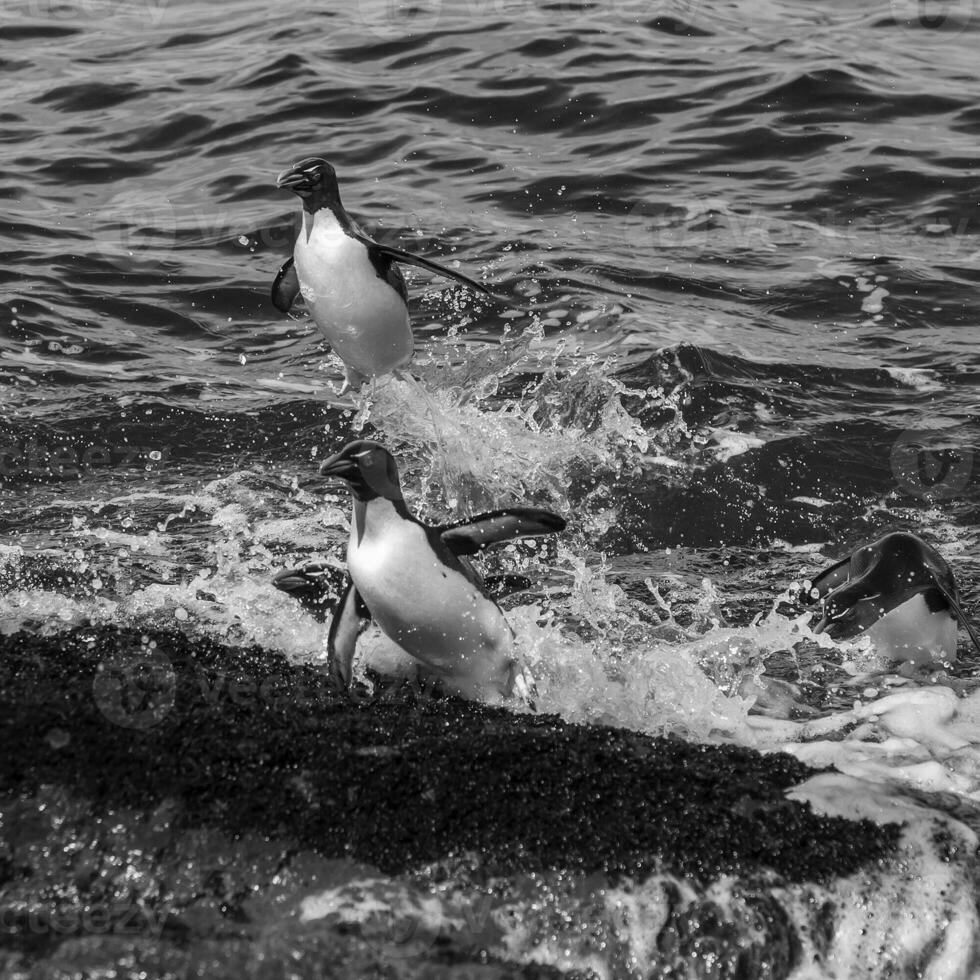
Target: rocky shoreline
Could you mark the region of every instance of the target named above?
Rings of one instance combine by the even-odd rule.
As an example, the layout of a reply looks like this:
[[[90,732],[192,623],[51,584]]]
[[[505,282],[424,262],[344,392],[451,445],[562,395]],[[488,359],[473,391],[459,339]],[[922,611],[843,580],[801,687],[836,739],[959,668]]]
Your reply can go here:
[[[91,627],[42,638],[24,633],[0,637],[3,742],[2,785],[3,851],[0,857],[0,963],[8,977],[62,976],[58,963],[133,963],[146,976],[361,976],[385,973],[397,948],[400,975],[558,976],[553,967],[508,961],[500,952],[500,915],[484,915],[481,927],[450,935],[417,917],[406,939],[391,916],[353,921],[336,902],[320,917],[303,904],[319,891],[367,878],[407,890],[418,907],[433,889],[471,888],[503,908],[502,880],[546,882],[550,894],[605,892],[658,876],[703,897],[721,880],[737,879],[759,939],[751,948],[718,912],[695,914],[681,901],[659,932],[678,970],[710,936],[732,970],[752,968],[754,975],[786,976],[799,956],[799,937],[770,894],[773,888],[826,883],[877,869],[895,854],[901,828],[816,814],[784,793],[814,773],[787,754],[762,755],[741,747],[698,745],[449,700],[406,698],[354,705],[334,695],[321,672],[264,650],[234,648],[174,633]]]

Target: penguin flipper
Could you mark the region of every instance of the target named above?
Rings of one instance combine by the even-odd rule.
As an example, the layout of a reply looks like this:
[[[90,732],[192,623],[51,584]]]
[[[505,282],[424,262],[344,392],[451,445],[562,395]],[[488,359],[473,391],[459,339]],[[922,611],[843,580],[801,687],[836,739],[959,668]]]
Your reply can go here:
[[[370,253],[380,254],[391,260],[420,267],[444,277],[454,279],[471,289],[492,298],[493,294],[489,288],[462,273],[439,264],[431,260],[425,259],[395,247],[378,243],[364,235],[355,232],[353,236],[359,239],[368,249]]]
[[[980,637],[974,627],[966,617],[958,603],[951,603],[951,608],[954,614],[962,626],[968,634],[978,652],[980,652]]]
[[[346,691],[350,691],[353,675],[353,662],[357,640],[361,630],[361,621],[370,618],[369,610],[348,575],[345,589],[337,606],[331,623],[328,640],[328,671],[330,678]]]
[[[294,258],[290,257],[283,264],[278,271],[271,290],[271,298],[273,303],[280,312],[288,313],[300,291],[300,286],[294,263]]]
[[[488,546],[517,538],[559,532],[568,524],[563,518],[543,509],[525,508],[507,508],[478,515],[463,522],[443,526],[437,529],[443,541],[456,556],[472,555],[478,553]]]
[[[870,596],[862,594],[860,588],[856,589],[846,586],[831,594],[824,605],[823,617],[814,629],[815,634],[825,632],[835,640],[850,639],[874,625],[888,610],[883,607],[880,596]]]
[[[976,649],[980,652],[980,637],[962,609],[955,591],[955,583],[952,591],[947,587],[945,582],[936,582],[936,588],[948,605],[951,611],[960,624],[968,634]]]

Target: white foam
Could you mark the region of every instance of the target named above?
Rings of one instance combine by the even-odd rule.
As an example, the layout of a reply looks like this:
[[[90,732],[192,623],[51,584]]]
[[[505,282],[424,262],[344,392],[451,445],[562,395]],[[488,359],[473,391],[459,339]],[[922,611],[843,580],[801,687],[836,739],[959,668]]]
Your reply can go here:
[[[734,457],[764,446],[766,442],[759,437],[750,434],[726,430],[716,429],[711,431],[711,437],[718,448],[716,455],[719,462],[726,462]]]
[[[886,366],[885,371],[899,383],[906,387],[925,392],[942,390],[944,386],[937,373],[933,369]]]
[[[874,287],[861,303],[861,308],[863,312],[874,314],[878,314],[882,312],[884,304],[884,300],[890,295],[889,291],[883,287]]]

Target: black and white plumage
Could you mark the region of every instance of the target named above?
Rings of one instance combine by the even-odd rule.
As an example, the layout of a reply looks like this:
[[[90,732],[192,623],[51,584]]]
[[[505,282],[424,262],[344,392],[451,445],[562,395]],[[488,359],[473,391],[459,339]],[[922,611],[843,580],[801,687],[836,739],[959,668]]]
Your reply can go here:
[[[530,700],[534,685],[517,660],[512,629],[468,559],[490,545],[522,537],[554,533],[567,526],[563,518],[544,510],[525,508],[502,509],[451,525],[428,526],[409,513],[401,492],[395,459],[381,444],[359,439],[322,463],[320,474],[345,481],[352,493],[353,509],[347,554],[348,582],[334,613],[329,636],[329,669],[336,682],[350,689],[356,641],[366,620],[373,619],[384,633],[423,666],[425,673],[438,679],[446,689],[468,698],[494,702],[516,695]]]
[[[878,651],[890,659],[922,665],[937,661],[951,664],[956,658],[957,624],[962,625],[979,651],[980,638],[962,610],[955,581],[949,565],[936,550],[912,533],[894,532],[859,548],[815,577],[808,598],[821,604],[821,618],[813,630],[817,633],[825,632],[834,639],[847,639],[866,632]]]
[[[281,267],[272,287],[272,301],[281,312],[288,312],[301,293],[316,324],[346,366],[347,384],[356,387],[368,378],[382,375],[407,365],[415,349],[408,311],[406,286],[397,263],[410,264],[456,280],[475,291],[492,296],[488,288],[459,272],[402,250],[373,241],[353,221],[342,206],[334,167],[320,157],[306,159],[278,174],[277,186],[295,193],[303,202],[303,223],[291,257]]]

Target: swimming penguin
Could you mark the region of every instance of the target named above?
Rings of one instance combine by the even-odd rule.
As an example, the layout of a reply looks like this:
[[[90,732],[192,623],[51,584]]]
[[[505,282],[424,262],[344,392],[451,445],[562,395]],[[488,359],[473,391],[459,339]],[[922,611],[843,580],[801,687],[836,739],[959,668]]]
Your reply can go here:
[[[520,537],[552,533],[565,529],[565,520],[545,510],[517,508],[499,510],[456,524],[434,527],[423,524],[408,511],[401,492],[395,459],[379,443],[358,439],[320,466],[320,474],[346,481],[353,497],[353,512],[347,554],[349,581],[329,630],[329,659],[331,676],[349,690],[356,642],[363,621],[373,619],[383,632],[451,690],[468,698],[494,702],[515,694],[529,700],[534,687],[517,662],[513,634],[499,606],[490,597],[468,558],[490,545]]]
[[[957,623],[961,623],[979,651],[980,638],[962,611],[953,575],[947,563],[936,550],[911,533],[894,532],[859,548],[813,579],[809,600],[821,602],[822,617],[814,629],[815,633],[825,632],[834,639],[847,639],[865,631],[878,651],[888,658],[920,666],[937,660],[948,664],[956,660]]]
[[[358,387],[365,379],[381,375],[408,364],[415,348],[407,306],[407,289],[397,262],[411,264],[461,282],[471,289],[492,297],[488,288],[464,275],[432,261],[372,240],[355,224],[342,206],[335,170],[324,158],[308,158],[278,174],[277,186],[297,194],[303,202],[303,226],[296,241],[293,256],[282,265],[272,287],[272,301],[279,310],[287,313],[301,292],[317,325],[346,366],[346,387]]]

